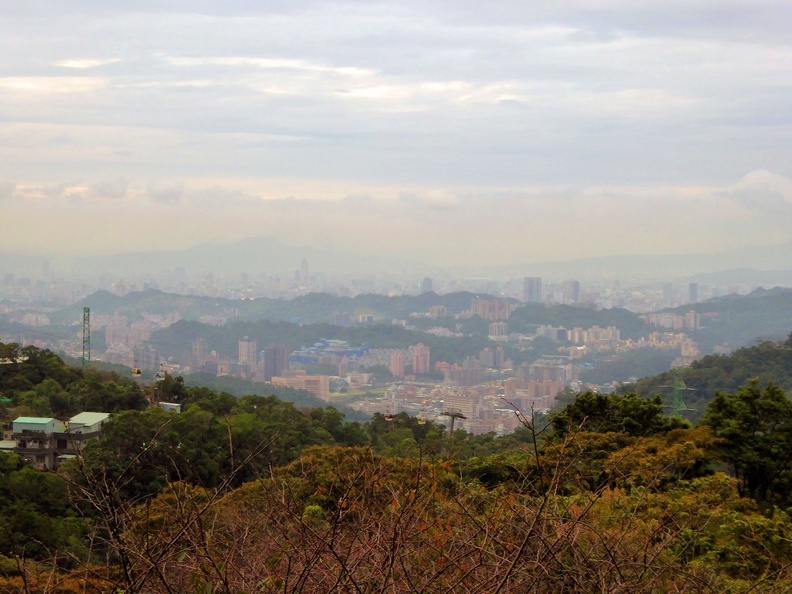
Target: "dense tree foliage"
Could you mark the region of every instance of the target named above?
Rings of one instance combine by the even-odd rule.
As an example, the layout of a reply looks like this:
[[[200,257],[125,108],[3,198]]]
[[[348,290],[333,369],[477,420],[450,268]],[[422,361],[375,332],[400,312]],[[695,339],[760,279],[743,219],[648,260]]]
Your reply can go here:
[[[678,351],[664,350],[649,348],[625,351],[618,356],[597,362],[595,366],[582,369],[580,375],[580,380],[585,383],[601,385],[615,381],[620,382],[629,382],[639,378],[660,374],[670,369],[674,360],[678,355]]]
[[[732,394],[719,392],[709,406],[702,421],[704,425],[711,427],[715,436],[719,438],[717,451],[724,462],[728,463],[738,482],[740,493],[753,498],[765,505],[776,505],[787,507],[792,506],[792,402],[780,388],[770,383],[762,390],[757,379]]]
[[[331,592],[527,592],[531,593],[606,592],[781,592],[792,585],[792,540],[788,536],[792,461],[792,405],[779,386],[752,381],[733,392],[719,392],[695,429],[667,415],[661,397],[643,398],[635,394],[578,394],[548,421],[525,419],[524,427],[508,437],[475,436],[405,415],[376,415],[367,423],[348,422],[336,408],[298,408],[273,396],[236,396],[169,377],[156,389],[184,407],[180,415],[153,407],[139,410],[117,375],[65,370],[49,354],[7,363],[0,379],[27,378],[24,390],[12,391],[18,407],[71,411],[91,399],[118,408],[102,435],[56,473],[34,469],[12,454],[0,454],[0,591],[25,593],[128,592],[322,593]]]
[[[583,430],[604,433],[610,432],[623,433],[633,436],[645,436],[666,433],[673,429],[687,425],[680,420],[664,416],[662,399],[658,396],[651,398],[644,398],[631,393],[622,395],[616,394],[602,394],[588,391],[578,394],[574,401],[553,417],[552,424],[556,435],[562,437],[573,431]]]
[[[733,393],[756,377],[761,385],[772,383],[787,392],[792,391],[792,334],[784,341],[774,342],[764,341],[750,347],[741,348],[729,355],[710,355],[695,361],[690,367],[641,379],[634,385],[625,387],[642,395],[662,394],[666,404],[670,405],[673,397],[672,385],[677,378],[675,374],[682,380],[686,388],[684,400],[688,410],[683,412],[684,416],[693,421],[698,421],[717,392]]]
[[[103,372],[92,369],[83,370],[67,366],[61,358],[50,351],[30,346],[21,347],[15,343],[0,344],[0,395],[13,400],[14,414],[66,418],[81,411],[114,412],[132,409],[140,410],[146,407],[147,403],[140,386],[130,379],[111,372]]]

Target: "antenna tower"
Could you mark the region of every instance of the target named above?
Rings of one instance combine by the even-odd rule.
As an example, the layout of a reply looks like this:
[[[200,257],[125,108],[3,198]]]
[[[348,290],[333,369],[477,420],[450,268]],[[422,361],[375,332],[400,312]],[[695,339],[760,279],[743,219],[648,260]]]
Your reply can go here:
[[[84,369],[88,367],[90,363],[91,357],[90,330],[90,308],[84,306],[83,311],[82,342],[82,366]]]

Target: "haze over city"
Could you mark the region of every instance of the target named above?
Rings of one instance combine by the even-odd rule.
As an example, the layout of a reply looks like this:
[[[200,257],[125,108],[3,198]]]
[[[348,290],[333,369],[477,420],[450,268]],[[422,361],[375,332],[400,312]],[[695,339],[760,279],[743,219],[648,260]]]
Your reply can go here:
[[[130,3],[85,1],[4,3],[0,11],[2,117],[0,123],[0,251],[60,256],[181,249],[206,242],[227,243],[247,237],[273,236],[291,244],[403,257],[436,265],[515,264],[608,255],[705,253],[792,241],[792,115],[792,43],[787,32],[792,13],[789,2],[663,2],[557,3],[552,7],[515,2],[191,2],[172,0]]]

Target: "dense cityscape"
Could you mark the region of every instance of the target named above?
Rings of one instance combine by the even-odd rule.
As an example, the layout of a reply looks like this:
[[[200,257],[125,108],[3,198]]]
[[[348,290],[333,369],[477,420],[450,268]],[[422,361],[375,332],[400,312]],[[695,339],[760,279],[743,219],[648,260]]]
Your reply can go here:
[[[192,296],[222,299],[224,307],[190,315],[175,302],[167,309],[138,310],[135,315],[100,307],[90,314],[91,360],[141,370],[150,375],[165,372],[177,376],[203,374],[304,391],[320,401],[353,410],[369,417],[375,413],[394,415],[402,412],[448,424],[452,412],[457,426],[475,434],[509,434],[521,425],[515,410],[549,411],[560,392],[592,389],[606,393],[639,378],[637,374],[587,381],[586,374],[604,362],[623,359],[631,353],[652,353],[657,360],[654,371],[685,367],[704,354],[730,353],[734,343],[713,344],[703,353],[697,341],[699,331],[718,317],[718,313],[692,309],[696,304],[725,295],[736,297],[756,288],[745,284],[721,287],[681,281],[630,285],[616,281],[583,283],[573,279],[550,281],[537,276],[501,281],[421,278],[413,283],[374,277],[346,283],[312,272],[305,258],[288,279],[241,274],[228,280],[210,275],[191,285],[184,270],[155,282],[107,281],[106,287],[53,279],[45,264],[38,279],[4,274],[0,297],[1,340],[56,350],[79,360],[83,355],[84,326],[79,323],[80,306],[71,320],[57,313],[101,289],[119,297],[179,289]],[[206,327],[226,327],[239,321],[239,305],[265,298],[286,302],[310,295],[317,299],[366,297],[365,289],[384,291],[391,299],[436,295],[451,291],[464,296],[452,307],[439,303],[392,318],[374,309],[349,306],[347,310],[329,312],[319,321],[337,328],[372,328],[375,339],[358,343],[322,335],[312,344],[295,344],[292,336],[238,335],[231,349],[212,343],[207,333],[161,353],[152,337],[183,320],[191,319]],[[630,330],[615,324],[582,326],[542,323],[542,318],[510,324],[514,312],[520,317],[530,306],[575,308],[593,313],[617,309],[635,314]],[[475,335],[483,345],[453,359],[436,353],[420,339],[420,334],[463,342]],[[376,328],[395,326],[418,337],[414,343],[386,347],[376,337]],[[296,332],[304,321],[285,315]]]

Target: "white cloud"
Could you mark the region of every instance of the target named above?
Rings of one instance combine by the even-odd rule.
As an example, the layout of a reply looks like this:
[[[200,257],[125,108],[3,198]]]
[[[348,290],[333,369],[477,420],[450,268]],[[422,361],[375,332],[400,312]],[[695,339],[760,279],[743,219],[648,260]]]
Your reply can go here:
[[[60,77],[44,76],[30,77],[14,76],[12,77],[0,77],[0,87],[13,91],[28,92],[51,95],[66,93],[88,93],[104,87],[105,83],[103,79],[95,77]]]
[[[374,245],[405,242],[450,258],[484,258],[497,235],[499,256],[630,251],[671,251],[722,244],[727,236],[753,241],[769,228],[773,237],[792,237],[788,217],[792,163],[788,139],[792,133],[792,54],[786,28],[792,8],[786,2],[648,2],[566,0],[542,5],[506,0],[487,3],[399,0],[390,3],[300,1],[281,3],[142,0],[132,9],[125,3],[43,0],[35,10],[18,2],[0,20],[0,52],[20,57],[0,66],[4,121],[0,122],[0,178],[17,180],[13,189],[0,190],[19,218],[49,217],[45,205],[71,224],[115,228],[115,216],[158,221],[140,234],[159,245],[268,232],[302,236],[307,241],[355,241],[368,236]],[[169,233],[155,227],[178,209],[181,214]]]
[[[104,59],[98,58],[84,58],[82,59],[73,59],[61,60],[55,63],[57,66],[65,68],[81,70],[94,68],[120,62],[122,60],[115,58]]]

